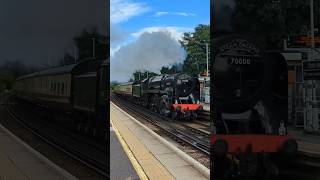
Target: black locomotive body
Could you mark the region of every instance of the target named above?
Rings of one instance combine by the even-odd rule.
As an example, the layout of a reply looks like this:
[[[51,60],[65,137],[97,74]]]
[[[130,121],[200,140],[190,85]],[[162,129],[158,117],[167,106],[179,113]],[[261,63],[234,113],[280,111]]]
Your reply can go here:
[[[212,160],[213,164],[214,178],[218,178],[227,179],[233,177],[242,177],[249,176],[259,178],[271,178],[278,175],[284,158],[293,156],[297,150],[297,143],[287,132],[288,106],[288,96],[287,67],[286,61],[280,52],[267,51],[260,47],[257,42],[245,36],[230,35],[214,39],[213,62],[213,85],[212,94],[213,110],[212,135],[211,139],[212,149]]]

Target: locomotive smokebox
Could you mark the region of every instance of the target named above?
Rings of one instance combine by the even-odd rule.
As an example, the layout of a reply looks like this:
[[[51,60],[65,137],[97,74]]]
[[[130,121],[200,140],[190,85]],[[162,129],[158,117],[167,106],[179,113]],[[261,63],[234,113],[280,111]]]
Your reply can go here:
[[[213,43],[215,47],[213,53],[214,60],[213,63],[213,68],[214,100],[221,108],[222,112],[229,113],[240,113],[246,111],[254,106],[261,98],[270,83],[269,72],[271,65],[269,61],[265,61],[264,56],[264,50],[254,41],[247,37],[243,36],[230,35],[215,39]]]
[[[261,46],[259,42],[249,37],[236,35],[229,35],[218,38],[213,41],[214,46],[213,53],[213,96],[213,102],[219,117],[223,119],[222,121],[218,120],[216,123],[221,125],[225,128],[217,128],[225,130],[219,132],[240,134],[255,133],[279,134],[283,135],[287,133],[286,129],[288,117],[288,90],[287,63],[281,52],[271,51],[267,51]]]

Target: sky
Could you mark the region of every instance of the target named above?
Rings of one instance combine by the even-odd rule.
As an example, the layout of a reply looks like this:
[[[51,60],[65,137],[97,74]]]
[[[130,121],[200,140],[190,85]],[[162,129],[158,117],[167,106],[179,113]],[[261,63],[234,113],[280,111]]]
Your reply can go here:
[[[27,65],[41,67],[45,65],[52,65],[56,64],[66,51],[73,52],[73,37],[80,34],[85,28],[90,29],[95,26],[99,29],[97,31],[107,36],[109,29],[109,11],[108,2],[105,0],[55,0],[48,1],[38,0],[30,0],[26,1],[16,0],[0,0],[0,65],[7,61],[20,61]]]
[[[124,0],[110,0],[110,37],[111,41],[110,54],[110,65],[111,81],[125,82],[129,80],[133,72],[137,70],[146,70],[159,72],[161,67],[183,62],[185,58],[185,52],[178,41],[182,38],[184,32],[192,32],[197,25],[202,24],[209,24],[210,20],[210,0]]]

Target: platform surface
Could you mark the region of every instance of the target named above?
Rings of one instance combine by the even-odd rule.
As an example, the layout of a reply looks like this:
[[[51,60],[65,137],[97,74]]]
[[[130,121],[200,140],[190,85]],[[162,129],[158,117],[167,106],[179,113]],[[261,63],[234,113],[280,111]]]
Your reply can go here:
[[[297,139],[298,145],[298,150],[302,153],[306,153],[310,155],[320,157],[320,135],[316,135],[303,133],[303,130],[298,130],[293,128],[289,128],[289,134],[290,134],[295,138]]]
[[[111,121],[114,126],[113,127],[119,131],[128,148],[136,161],[138,162],[135,169],[138,169],[138,175],[143,177],[140,179],[154,179],[169,180],[174,179],[189,180],[203,180],[207,178],[197,170],[190,164],[184,160],[175,152],[170,148],[153,136],[146,130],[125,113],[112,103],[110,103],[110,109]]]
[[[136,180],[140,179],[135,170],[132,164],[124,150],[117,136],[113,127],[110,127],[110,179],[113,180]]]
[[[65,177],[60,173],[68,173],[61,169],[58,171],[51,166],[53,163],[49,165],[49,164],[41,159],[37,155],[33,153],[18,141],[15,136],[14,138],[11,133],[0,124],[0,145],[1,143],[0,150],[0,180],[56,180],[69,179]],[[71,179],[77,179],[72,177]]]

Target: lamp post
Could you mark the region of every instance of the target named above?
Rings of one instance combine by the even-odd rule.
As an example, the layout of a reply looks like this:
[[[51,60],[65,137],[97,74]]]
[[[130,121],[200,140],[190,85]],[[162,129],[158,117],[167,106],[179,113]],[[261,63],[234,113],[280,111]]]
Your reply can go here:
[[[206,61],[207,67],[207,71],[206,75],[208,76],[209,70],[209,56],[208,43],[206,43]]]
[[[92,54],[92,58],[95,59],[95,38],[89,38],[92,39],[92,46],[93,50]]]
[[[74,60],[76,64],[77,62],[77,50],[75,45],[73,45],[74,51]]]
[[[205,43],[194,40],[194,42],[201,45],[205,45],[206,51],[206,72],[208,73],[206,73],[208,77],[209,67],[209,45],[206,41]]]

